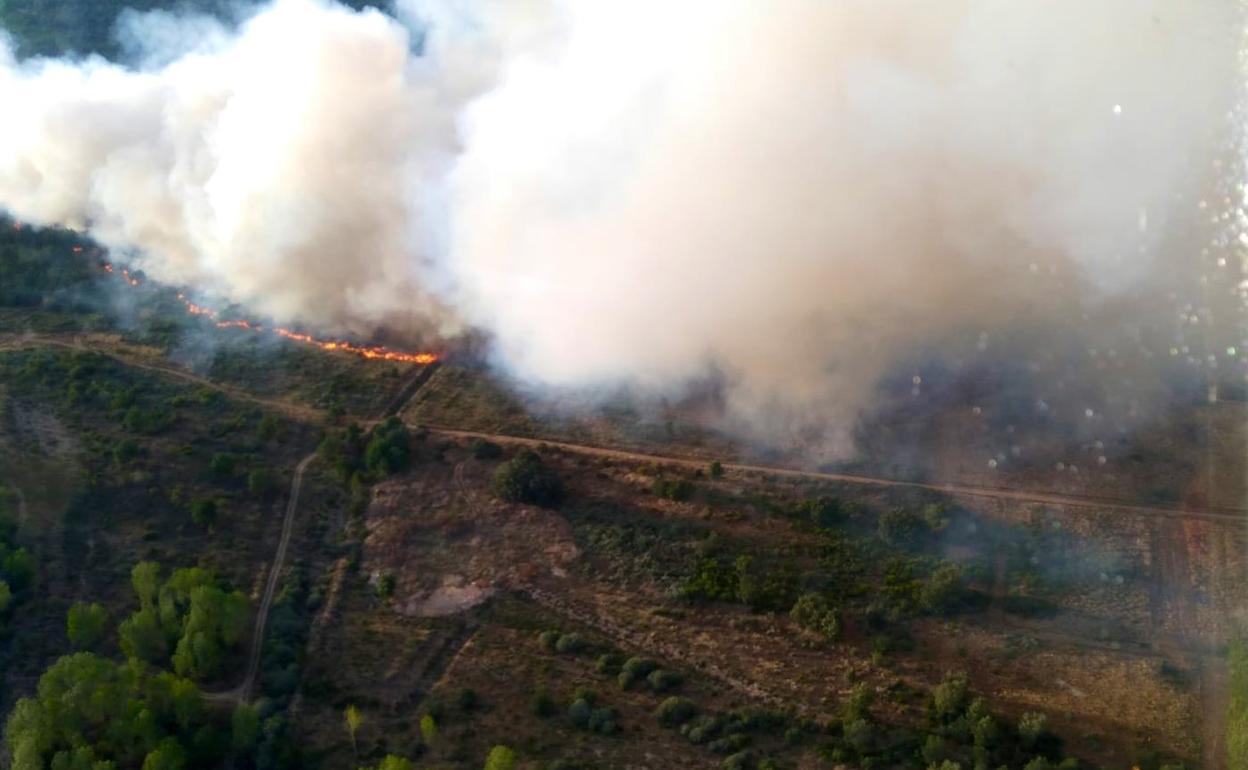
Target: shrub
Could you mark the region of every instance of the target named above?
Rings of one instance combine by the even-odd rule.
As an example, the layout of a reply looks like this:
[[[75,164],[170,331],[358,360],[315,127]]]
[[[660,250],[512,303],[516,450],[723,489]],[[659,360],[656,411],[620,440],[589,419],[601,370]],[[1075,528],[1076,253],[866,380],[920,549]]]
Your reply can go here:
[[[621,687],[626,689],[638,680],[644,678],[657,668],[657,663],[647,658],[635,657],[628,659],[623,665],[617,678]]]
[[[476,709],[479,705],[480,700],[476,691],[470,688],[463,688],[458,691],[456,698],[456,703],[459,709],[464,712],[470,712]]]
[[[88,650],[94,648],[102,640],[108,621],[106,610],[103,606],[97,603],[90,604],[79,602],[71,606],[67,614],[67,636],[72,646],[78,650]]]
[[[801,596],[794,604],[790,611],[790,618],[799,625],[820,634],[829,640],[837,639],[840,632],[840,621],[837,612],[829,606],[826,600],[822,595],[814,593],[808,593]]]
[[[568,710],[568,715],[573,724],[578,727],[586,727],[589,723],[590,718],[592,714],[592,707],[588,700],[584,698],[578,698],[571,703]]]
[[[819,498],[805,500],[798,504],[797,509],[798,515],[809,520],[815,526],[826,529],[830,529],[842,521],[844,517],[839,501],[830,497],[821,497]]]
[[[426,713],[421,717],[420,724],[420,731],[424,745],[431,746],[438,741],[438,728],[437,721],[433,715]]]
[[[608,675],[617,675],[620,669],[620,663],[617,655],[608,653],[602,655],[596,660],[595,669],[598,673]]]
[[[206,528],[211,527],[216,520],[219,512],[216,500],[209,498],[198,498],[190,503],[190,512],[192,520],[196,525]]]
[[[516,764],[516,755],[514,751],[505,745],[497,745],[492,748],[488,756],[483,770],[513,770]]]
[[[473,457],[480,460],[486,460],[497,459],[503,455],[502,447],[495,443],[479,438],[475,438],[468,444],[468,449]]]
[[[686,722],[697,714],[697,706],[687,699],[679,697],[669,697],[663,701],[655,711],[656,718],[661,725],[667,727],[676,727]]]
[[[249,492],[254,495],[261,496],[267,496],[274,490],[275,486],[274,475],[269,469],[262,468],[252,469],[248,475],[247,482],[247,487]]]
[[[548,630],[540,633],[538,639],[542,648],[550,652],[556,651],[557,643],[561,636],[558,631]]]
[[[721,719],[712,715],[702,715],[693,719],[681,726],[680,731],[692,744],[701,744],[716,738],[722,726]]]
[[[562,653],[575,653],[580,651],[586,647],[583,637],[576,633],[569,633],[560,636],[555,644],[555,651]]]
[[[227,453],[215,453],[210,460],[210,469],[214,477],[220,480],[225,480],[231,478],[234,474],[236,466],[236,457]]]
[[[545,466],[537,454],[529,450],[524,450],[515,457],[500,466],[496,471],[492,480],[492,487],[496,495],[507,502],[552,506],[559,504],[562,500],[564,494],[562,484],[558,476]]]
[[[679,479],[657,478],[652,482],[652,491],[656,496],[673,501],[686,501],[692,497],[694,490],[694,485],[686,479]]]
[[[375,427],[364,450],[364,467],[377,479],[405,470],[409,465],[411,460],[411,444],[409,431],[404,423],[396,417],[391,417]]]
[[[1047,718],[1044,714],[1035,712],[1026,712],[1021,716],[1018,726],[1020,740],[1025,748],[1033,748],[1038,744],[1046,732]]]
[[[893,509],[881,515],[878,524],[878,534],[883,541],[894,546],[910,548],[918,545],[927,528],[927,524],[919,515],[904,509]]]
[[[961,714],[966,704],[968,681],[965,674],[958,673],[947,675],[941,683],[932,690],[932,706],[934,714],[943,721],[949,721]]]
[[[955,564],[945,564],[934,571],[921,588],[919,596],[919,605],[927,611],[933,613],[945,613],[957,606],[961,599],[963,588],[961,567]]]
[[[594,709],[591,713],[588,720],[587,727],[590,731],[603,735],[611,735],[618,731],[617,718],[617,714],[614,708],[604,708]]]
[[[542,689],[536,692],[533,697],[531,703],[533,713],[540,718],[547,718],[554,715],[557,711],[556,705],[553,699],[546,690]]]
[[[718,479],[722,477],[724,473],[723,465],[720,461],[716,460],[710,463],[708,470],[708,476],[712,479]]]
[[[655,692],[665,692],[679,686],[683,680],[680,674],[672,671],[661,669],[656,669],[647,676],[646,680],[650,688]]]
[[[845,721],[850,721],[867,718],[870,714],[870,708],[875,698],[875,691],[864,682],[859,682],[852,688],[850,696],[844,706]]]
[[[722,764],[723,770],[746,770],[752,765],[752,754],[748,751],[741,751],[727,757]]]

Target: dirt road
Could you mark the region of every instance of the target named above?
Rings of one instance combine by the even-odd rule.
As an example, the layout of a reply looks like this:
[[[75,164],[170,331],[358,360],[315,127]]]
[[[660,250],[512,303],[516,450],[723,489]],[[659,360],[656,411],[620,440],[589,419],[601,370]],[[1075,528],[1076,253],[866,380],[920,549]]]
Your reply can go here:
[[[295,469],[285,511],[278,545],[272,563],[269,568],[263,594],[256,612],[256,621],[251,642],[245,677],[239,685],[229,691],[204,693],[205,699],[211,702],[247,702],[255,685],[262,654],[268,615],[281,577],[297,510],[303,478],[307,469],[317,455],[313,453],[304,458]]]
[[[726,472],[810,479],[894,488],[920,489],[954,495],[1016,501],[1094,510],[1107,513],[1125,513],[1166,518],[1199,518],[1222,521],[1245,521],[1245,514],[1197,509],[1177,509],[1143,506],[1092,498],[1005,488],[984,487],[971,485],[922,483],[850,474],[830,473],[756,464],[722,463]],[[505,445],[555,448],[566,452],[629,462],[654,463],[704,470],[707,460],[615,449],[548,440],[462,430],[444,427],[422,426],[431,432],[442,436],[465,439],[478,438]]]

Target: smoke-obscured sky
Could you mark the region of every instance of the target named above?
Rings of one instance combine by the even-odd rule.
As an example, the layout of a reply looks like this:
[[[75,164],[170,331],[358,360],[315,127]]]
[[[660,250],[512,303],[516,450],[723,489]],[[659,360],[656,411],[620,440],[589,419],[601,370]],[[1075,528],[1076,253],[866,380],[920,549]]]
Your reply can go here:
[[[1019,359],[1042,361],[1058,328],[1076,348],[1105,335],[1106,323],[1142,352],[1131,376],[1146,380],[1175,356],[1242,373],[1244,302],[1242,154],[1245,18],[1232,0],[773,0],[459,0],[399,2],[395,16],[349,10],[325,0],[279,0],[256,7],[237,28],[169,14],[131,15],[118,30],[132,62],[17,60],[0,45],[0,206],[23,220],[83,228],[157,277],[278,319],[330,332],[366,335],[381,327],[429,339],[479,328],[490,334],[498,366],[534,383],[575,387],[626,383],[667,393],[712,374],[726,385],[732,421],[765,434],[820,423],[842,444],[897,367],[1009,339]],[[1193,317],[1210,326],[1216,314],[1221,332],[1197,352],[1183,340]],[[1092,359],[1073,379],[1101,377]]]

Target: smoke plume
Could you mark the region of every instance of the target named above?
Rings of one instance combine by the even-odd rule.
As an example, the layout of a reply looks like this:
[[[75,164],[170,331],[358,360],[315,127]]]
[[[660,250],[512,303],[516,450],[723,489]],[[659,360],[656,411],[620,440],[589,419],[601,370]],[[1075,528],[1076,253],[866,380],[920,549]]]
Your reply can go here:
[[[322,0],[280,0],[260,7],[233,32],[159,14],[130,18],[125,38],[149,41],[129,68],[98,59],[18,61],[0,49],[0,205],[23,220],[84,228],[164,281],[189,285],[283,321],[363,335],[382,327],[443,336],[478,327],[490,333],[499,365],[533,383],[581,387],[625,382],[667,393],[710,375],[724,381],[734,419],[769,433],[822,423],[843,444],[884,377],[918,355],[1016,330],[1121,315],[1119,308],[1153,302],[1229,255],[1238,272],[1236,243],[1211,239],[1211,221],[1241,205],[1227,198],[1243,83],[1241,10],[1228,0],[775,0],[400,2],[395,16],[351,11]]]

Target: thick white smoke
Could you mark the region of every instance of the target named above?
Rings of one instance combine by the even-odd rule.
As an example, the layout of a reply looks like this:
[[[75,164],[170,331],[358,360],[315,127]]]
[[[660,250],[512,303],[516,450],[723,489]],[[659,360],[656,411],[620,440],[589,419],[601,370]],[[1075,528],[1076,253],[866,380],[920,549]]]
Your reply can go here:
[[[1227,0],[712,0],[400,2],[400,22],[374,12],[359,14],[316,0],[277,0],[229,36],[136,72],[97,61],[6,63],[0,71],[0,204],[23,219],[86,226],[107,245],[131,248],[154,276],[207,288],[275,317],[338,329],[483,327],[493,334],[500,362],[527,379],[566,386],[629,381],[668,389],[715,371],[728,382],[735,413],[783,429],[815,418],[847,430],[897,356],[947,337],[1070,312],[1073,307],[1163,281],[1195,259],[1200,247],[1189,242],[1199,196],[1216,184],[1215,162],[1231,141],[1229,116],[1239,87],[1239,5]]]

